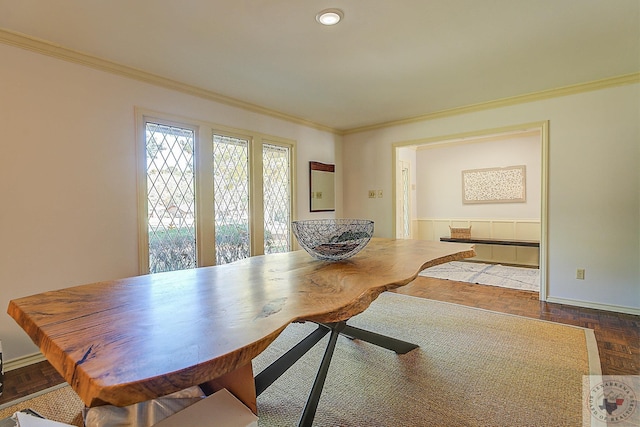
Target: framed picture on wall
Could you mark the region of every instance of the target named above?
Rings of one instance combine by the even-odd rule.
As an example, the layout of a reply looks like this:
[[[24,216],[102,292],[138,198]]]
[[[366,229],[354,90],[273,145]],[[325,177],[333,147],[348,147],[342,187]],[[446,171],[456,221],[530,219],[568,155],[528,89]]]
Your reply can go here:
[[[526,165],[517,165],[519,166],[500,167],[480,169],[466,170],[462,170],[462,198],[463,204],[498,203],[515,203],[526,202]]]

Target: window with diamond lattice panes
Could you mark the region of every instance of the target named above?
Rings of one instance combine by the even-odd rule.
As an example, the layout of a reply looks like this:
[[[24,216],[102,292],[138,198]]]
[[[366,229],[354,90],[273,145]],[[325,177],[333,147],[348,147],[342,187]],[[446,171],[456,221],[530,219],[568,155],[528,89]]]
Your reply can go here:
[[[293,200],[291,175],[293,170],[295,142],[240,130],[222,130],[202,122],[183,123],[180,118],[160,118],[142,113],[137,115],[139,126],[139,193],[140,273],[145,274],[231,263],[255,255],[289,251],[291,245],[290,228]]]
[[[149,259],[149,271],[152,273],[193,268],[197,265],[196,250],[194,170],[194,130],[147,122],[145,128],[146,144],[146,159]]]
[[[249,198],[249,140],[219,135],[213,135],[213,154],[215,230],[216,265],[225,264],[250,256]]]
[[[271,144],[263,144],[263,187],[264,209],[264,254],[286,252],[290,250],[290,230],[291,214],[290,210],[291,202],[290,197],[291,193],[290,172],[290,151],[289,147]]]

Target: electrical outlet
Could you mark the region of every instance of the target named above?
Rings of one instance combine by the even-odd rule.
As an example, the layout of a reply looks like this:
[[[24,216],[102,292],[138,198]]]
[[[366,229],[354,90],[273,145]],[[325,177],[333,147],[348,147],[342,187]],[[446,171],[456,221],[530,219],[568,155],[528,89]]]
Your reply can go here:
[[[370,198],[374,198],[376,197],[376,193],[375,190],[369,190],[368,193],[368,197]]]
[[[378,198],[382,198],[383,196],[383,192],[382,190],[378,190],[377,195]]]
[[[585,269],[577,269],[576,275],[576,279],[584,280],[585,278]]]

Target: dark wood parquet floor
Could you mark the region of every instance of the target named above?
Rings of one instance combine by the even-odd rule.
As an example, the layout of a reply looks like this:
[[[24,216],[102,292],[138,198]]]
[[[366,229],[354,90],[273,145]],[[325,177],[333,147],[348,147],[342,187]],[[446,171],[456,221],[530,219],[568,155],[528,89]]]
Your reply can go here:
[[[593,329],[597,340],[603,374],[608,375],[640,375],[640,316],[630,315],[542,302],[538,300],[538,293],[436,279],[419,277],[412,283],[397,290],[399,293],[523,316]],[[1,404],[58,384],[64,381],[47,362],[41,362],[29,366],[6,372],[4,392],[0,399]]]

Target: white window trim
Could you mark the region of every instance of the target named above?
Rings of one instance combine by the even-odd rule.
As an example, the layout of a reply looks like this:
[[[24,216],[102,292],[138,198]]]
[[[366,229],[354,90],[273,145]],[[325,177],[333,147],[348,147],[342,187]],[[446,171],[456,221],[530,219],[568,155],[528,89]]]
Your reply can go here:
[[[213,197],[213,181],[201,178],[213,175],[213,162],[203,151],[204,144],[211,144],[214,133],[249,140],[250,213],[251,256],[264,254],[264,231],[262,161],[262,144],[286,146],[290,151],[290,174],[291,192],[290,209],[292,221],[297,217],[296,206],[296,141],[263,133],[238,129],[209,122],[200,121],[135,107],[136,135],[137,197],[138,211],[138,244],[139,274],[149,274],[149,251],[146,158],[146,122],[154,122],[194,130],[196,182],[196,233],[197,267],[215,265],[216,255],[215,250],[207,250],[215,247],[215,228],[214,221],[201,220],[205,218],[214,218]]]

